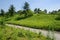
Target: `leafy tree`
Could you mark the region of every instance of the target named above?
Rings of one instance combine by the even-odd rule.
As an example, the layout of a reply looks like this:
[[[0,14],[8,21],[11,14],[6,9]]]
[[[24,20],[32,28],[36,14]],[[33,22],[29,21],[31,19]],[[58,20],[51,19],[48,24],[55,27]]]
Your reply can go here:
[[[22,15],[23,13],[22,12],[24,11],[20,10],[16,12],[18,13],[16,14],[18,14]]]
[[[38,8],[37,13],[39,14],[43,14],[47,13],[47,12],[46,8],[44,11],[40,10],[40,8]]]
[[[45,8],[44,12],[47,13],[47,10]]]
[[[60,12],[60,9],[57,11]]]
[[[17,11],[17,13],[22,13],[22,10],[18,10],[20,11]]]
[[[25,10],[29,10],[30,9],[29,6],[28,2],[25,2],[24,5],[23,9]]]
[[[37,11],[38,11],[38,15],[39,14],[41,10],[40,9],[39,7]]]
[[[23,13],[25,13],[25,16],[27,16],[27,11],[29,10],[29,6],[28,2],[25,2],[24,5],[23,10],[24,8]]]
[[[60,8],[58,11],[54,10],[51,12],[49,13],[54,14],[55,14],[59,15],[60,13]]]
[[[34,11],[36,14],[38,9],[36,8],[35,8]]]
[[[41,8],[36,8],[35,7],[34,12],[39,14],[41,10],[39,9]]]
[[[56,9],[55,11],[49,12],[52,14],[57,14],[57,13]]]
[[[1,11],[0,15],[4,16],[4,10],[2,8]]]
[[[57,12],[58,15],[60,15],[60,8]]]
[[[34,12],[33,11],[29,9],[27,13],[27,16],[32,16]]]
[[[2,16],[0,20],[0,25],[3,27],[5,24],[5,13],[3,9],[1,9],[1,14],[0,15]]]
[[[15,8],[12,4],[9,9],[9,15],[12,16],[13,16],[15,12]]]
[[[29,4],[30,3],[26,2],[24,4],[23,10],[24,8],[23,13],[25,14],[25,18],[27,16],[33,15],[31,14],[33,13],[29,12],[30,11]],[[30,15],[28,15],[28,14],[29,14]]]

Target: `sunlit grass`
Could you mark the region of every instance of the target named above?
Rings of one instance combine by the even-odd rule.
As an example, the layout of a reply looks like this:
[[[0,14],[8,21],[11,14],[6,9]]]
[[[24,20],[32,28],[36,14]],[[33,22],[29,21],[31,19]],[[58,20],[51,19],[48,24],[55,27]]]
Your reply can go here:
[[[55,30],[59,30],[60,28],[60,27],[59,23],[60,25],[60,21],[55,20],[55,19],[57,15],[44,14],[34,14],[33,16],[25,19],[17,20],[16,19],[18,16],[19,18],[19,14],[17,17],[16,15],[13,17],[11,19],[8,23],[11,23],[20,25],[29,27],[41,29],[48,29],[48,27],[51,27],[51,29],[54,28]],[[59,27],[57,27],[58,25],[59,25]]]
[[[16,28],[5,26],[4,27],[6,28],[1,28],[1,25],[0,28],[0,40],[46,40],[46,37],[45,37],[41,35],[40,37],[40,35],[27,30]]]

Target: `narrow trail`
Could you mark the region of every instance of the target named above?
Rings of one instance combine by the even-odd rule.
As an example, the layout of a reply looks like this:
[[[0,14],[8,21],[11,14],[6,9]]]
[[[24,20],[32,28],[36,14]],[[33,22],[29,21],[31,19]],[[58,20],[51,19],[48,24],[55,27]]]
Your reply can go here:
[[[21,28],[22,29],[31,31],[37,33],[41,32],[43,34],[41,35],[47,36],[48,32],[47,30],[36,29],[27,27],[17,25],[9,24],[5,24],[8,26],[17,28]],[[56,40],[60,40],[60,32],[54,32],[54,36]],[[53,32],[50,31],[50,36],[52,39],[53,35]]]

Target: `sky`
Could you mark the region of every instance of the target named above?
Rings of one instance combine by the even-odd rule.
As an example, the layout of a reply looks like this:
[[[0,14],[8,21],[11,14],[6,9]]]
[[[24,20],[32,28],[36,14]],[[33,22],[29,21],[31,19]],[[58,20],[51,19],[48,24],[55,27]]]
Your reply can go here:
[[[23,9],[23,6],[25,2],[28,2],[30,4],[30,8],[33,10],[36,8],[40,8],[42,10],[47,9],[47,11],[57,10],[60,9],[60,0],[0,0],[0,10],[3,9],[5,10],[3,11],[8,11],[8,10],[11,4],[12,5],[13,4],[16,10],[17,11]]]

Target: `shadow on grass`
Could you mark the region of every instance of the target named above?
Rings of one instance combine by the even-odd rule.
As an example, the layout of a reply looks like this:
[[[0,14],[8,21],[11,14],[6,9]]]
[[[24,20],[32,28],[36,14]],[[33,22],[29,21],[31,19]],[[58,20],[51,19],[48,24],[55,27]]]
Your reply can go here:
[[[24,17],[18,17],[14,19],[16,20],[22,20],[33,16],[26,16]]]

